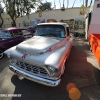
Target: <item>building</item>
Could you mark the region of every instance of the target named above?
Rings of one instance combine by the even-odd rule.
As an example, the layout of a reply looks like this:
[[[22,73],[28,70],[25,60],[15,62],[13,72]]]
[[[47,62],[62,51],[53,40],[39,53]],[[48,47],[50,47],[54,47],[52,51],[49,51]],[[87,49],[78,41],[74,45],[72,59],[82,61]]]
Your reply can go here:
[[[30,22],[30,21],[34,20],[36,18],[44,18],[45,20],[46,22],[47,20],[48,19],[54,19],[59,22],[60,21],[64,20],[63,21],[68,23],[69,21],[69,25],[70,24],[72,28],[71,27],[71,31],[76,31],[82,33],[84,32],[84,14],[85,16],[86,12],[90,11],[89,10],[88,6],[87,8],[82,7],[84,8],[77,7],[73,7],[75,8],[67,8],[63,11],[60,9],[58,9],[47,11],[37,13],[33,13],[29,15],[22,17],[17,18],[16,23],[17,27],[23,27],[24,25],[23,26],[23,21],[27,23],[27,26]],[[4,20],[4,24],[3,24],[2,28],[6,28],[11,27],[11,23],[12,21],[10,17],[8,17],[10,16],[6,14],[2,14]]]

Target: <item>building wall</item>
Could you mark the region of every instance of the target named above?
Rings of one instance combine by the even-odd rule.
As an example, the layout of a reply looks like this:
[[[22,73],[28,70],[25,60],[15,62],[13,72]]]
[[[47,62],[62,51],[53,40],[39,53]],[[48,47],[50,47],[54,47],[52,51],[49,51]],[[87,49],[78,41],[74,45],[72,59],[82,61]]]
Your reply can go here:
[[[54,19],[58,21],[63,20],[74,19],[82,17],[84,17],[84,15],[80,15],[80,7],[75,7],[77,8],[66,8],[65,11],[61,11],[61,9],[52,10],[48,11],[41,12],[41,15],[42,15],[41,18],[45,18],[45,22],[47,19]],[[16,23],[17,23],[17,27],[23,27],[23,21],[26,20],[24,21],[29,22],[35,19],[35,18],[39,18],[39,15],[40,13],[33,13],[28,16],[21,17],[17,18]],[[4,19],[4,23],[3,28],[10,27],[11,26],[11,22],[12,22],[9,16],[10,15],[3,14],[2,15]],[[86,10],[87,13],[89,10],[89,8],[85,8]]]

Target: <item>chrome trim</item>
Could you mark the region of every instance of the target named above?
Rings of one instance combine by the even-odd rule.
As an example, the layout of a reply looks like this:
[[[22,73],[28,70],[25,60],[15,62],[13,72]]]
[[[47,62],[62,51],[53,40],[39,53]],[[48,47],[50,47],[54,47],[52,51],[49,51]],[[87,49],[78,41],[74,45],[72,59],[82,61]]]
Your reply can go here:
[[[20,75],[24,77],[25,78],[38,83],[45,85],[55,87],[53,86],[58,86],[60,83],[61,79],[56,80],[54,81],[55,80],[50,80],[42,78],[37,76],[32,76],[34,75],[29,74],[18,69],[11,65],[9,65],[9,69],[18,75]]]
[[[16,64],[15,65],[22,69],[36,74],[40,74],[44,76],[44,75],[47,76],[48,76],[48,74],[45,68],[40,66],[33,65],[25,62],[19,61],[17,60]]]

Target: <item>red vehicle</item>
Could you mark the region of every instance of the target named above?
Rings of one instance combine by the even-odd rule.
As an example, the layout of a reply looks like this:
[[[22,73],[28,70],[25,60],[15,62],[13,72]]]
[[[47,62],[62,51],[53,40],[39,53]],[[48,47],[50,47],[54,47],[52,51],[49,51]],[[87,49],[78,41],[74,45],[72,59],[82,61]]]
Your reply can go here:
[[[99,65],[99,68],[97,69],[100,69],[100,15],[99,17],[100,13],[100,0],[95,0],[94,3],[93,9],[86,15],[86,38],[88,41],[90,45],[90,49],[91,49],[93,53],[96,58],[97,61]]]

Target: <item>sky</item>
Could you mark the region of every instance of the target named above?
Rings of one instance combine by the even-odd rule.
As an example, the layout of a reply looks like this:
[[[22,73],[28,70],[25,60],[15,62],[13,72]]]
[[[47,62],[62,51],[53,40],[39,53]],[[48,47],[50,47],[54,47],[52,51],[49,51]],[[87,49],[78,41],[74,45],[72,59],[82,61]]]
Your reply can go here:
[[[41,1],[45,2],[48,1],[46,2],[51,2],[53,8],[54,6],[54,1],[55,1],[56,9],[60,9],[60,4],[61,2],[61,8],[63,5],[63,0],[43,0]],[[77,1],[74,0],[69,0],[69,3],[68,8],[72,7],[74,2],[75,1],[74,7],[79,7],[83,4],[83,0],[76,0]],[[64,5],[66,9],[67,7],[67,0],[64,0]],[[88,6],[90,4],[91,0],[88,0]],[[36,9],[35,9],[33,10],[31,11],[34,12],[35,12]],[[84,0],[84,4],[85,4],[85,0]],[[93,1],[92,3],[94,3],[94,0]],[[2,4],[3,6],[5,5],[3,4]],[[58,2],[60,1],[60,3]],[[1,1],[3,0],[0,0]],[[37,8],[37,7],[36,6],[36,8]]]
[[[77,1],[74,0],[69,0],[69,6],[68,7],[72,7],[74,2],[75,1],[74,7],[79,7],[83,4],[83,0],[76,0]],[[42,0],[45,2],[45,1],[50,2],[52,3],[52,7],[54,7],[54,1],[55,1],[56,9],[59,9],[60,7],[60,5],[59,0]],[[65,8],[67,8],[67,0],[64,0],[64,4]],[[63,0],[60,0],[61,4],[61,8],[63,5]],[[89,5],[91,0],[88,0],[88,5]],[[84,0],[84,4],[85,4],[85,0]],[[94,0],[93,1],[94,3]]]

